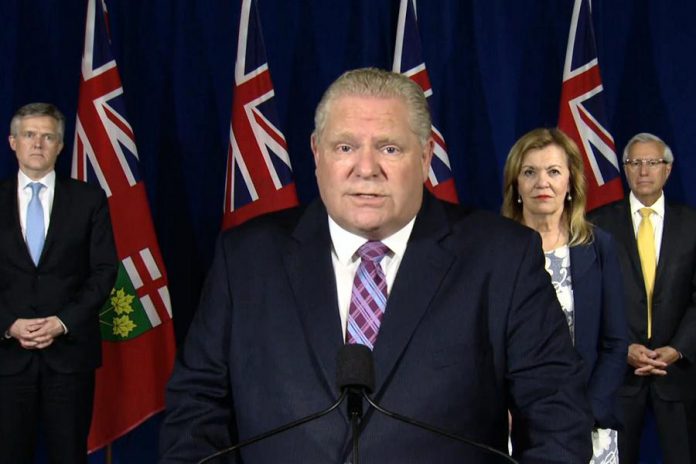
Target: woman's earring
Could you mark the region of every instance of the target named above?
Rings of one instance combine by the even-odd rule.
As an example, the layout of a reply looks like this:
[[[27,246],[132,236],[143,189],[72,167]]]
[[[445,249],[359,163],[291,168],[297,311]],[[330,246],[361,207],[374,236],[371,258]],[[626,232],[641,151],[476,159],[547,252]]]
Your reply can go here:
[[[570,192],[567,192],[566,200],[569,202],[572,200],[572,196],[571,196]]]
[[[520,195],[518,193],[518,196],[517,203],[520,204],[522,203],[522,200]]]

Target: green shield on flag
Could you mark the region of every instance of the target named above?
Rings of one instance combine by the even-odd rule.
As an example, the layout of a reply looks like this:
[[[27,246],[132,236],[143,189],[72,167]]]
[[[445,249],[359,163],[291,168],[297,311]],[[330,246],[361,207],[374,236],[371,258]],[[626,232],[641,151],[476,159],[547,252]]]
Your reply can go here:
[[[100,324],[102,340],[118,342],[132,339],[151,329],[153,326],[141,301],[137,294],[133,284],[122,263],[119,266],[117,279],[109,297],[100,311]]]

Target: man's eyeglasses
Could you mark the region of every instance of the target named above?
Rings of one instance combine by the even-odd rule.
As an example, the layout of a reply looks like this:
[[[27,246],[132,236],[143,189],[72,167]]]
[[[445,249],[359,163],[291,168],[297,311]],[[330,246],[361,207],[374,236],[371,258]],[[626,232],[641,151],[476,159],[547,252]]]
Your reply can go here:
[[[41,134],[33,131],[23,131],[18,134],[20,138],[26,141],[35,142],[39,137],[45,144],[53,144],[58,142],[58,135],[51,133],[45,133]]]
[[[634,169],[638,169],[642,166],[645,166],[649,168],[653,168],[653,169],[662,164],[668,164],[667,160],[661,159],[626,159],[623,163],[626,167]]]

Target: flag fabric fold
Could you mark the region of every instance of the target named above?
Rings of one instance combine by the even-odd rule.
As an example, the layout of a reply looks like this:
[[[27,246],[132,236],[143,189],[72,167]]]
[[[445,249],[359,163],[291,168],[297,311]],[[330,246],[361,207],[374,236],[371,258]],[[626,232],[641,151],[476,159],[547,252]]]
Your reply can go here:
[[[559,113],[558,127],[576,142],[583,156],[587,186],[587,211],[623,198],[623,189],[614,141],[607,127],[607,120],[603,96],[603,88],[599,66],[589,0],[575,0],[566,53]]]
[[[275,94],[266,55],[262,32],[255,0],[242,0],[238,37],[226,172],[223,222],[222,228],[227,229],[258,215],[299,205],[286,140],[280,129],[273,98]]]
[[[433,92],[423,56],[417,23],[415,0],[401,0],[397,28],[393,65],[392,70],[407,76],[421,86],[427,98],[431,97]],[[446,145],[443,135],[436,127],[437,116],[431,108],[433,122],[432,129],[432,136],[435,142],[433,155],[428,179],[425,186],[438,198],[452,203],[458,203],[458,198]]]
[[[120,264],[116,283],[100,314],[103,356],[102,366],[96,372],[94,411],[87,449],[92,452],[112,442],[164,408],[164,388],[172,369],[175,352],[171,307],[166,273],[159,247],[143,182],[139,170],[139,160],[133,131],[127,119],[120,76],[110,46],[106,5],[102,0],[88,0],[87,14],[72,165],[72,177],[100,185],[107,194]]]

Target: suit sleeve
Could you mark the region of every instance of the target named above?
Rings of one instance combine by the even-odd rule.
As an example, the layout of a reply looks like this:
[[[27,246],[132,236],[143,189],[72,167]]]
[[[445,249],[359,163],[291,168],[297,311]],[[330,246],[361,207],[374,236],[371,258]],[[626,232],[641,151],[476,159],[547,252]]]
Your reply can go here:
[[[90,221],[91,230],[89,236],[89,267],[86,277],[76,295],[56,314],[67,327],[69,332],[76,327],[81,327],[94,316],[104,303],[109,295],[115,281],[118,268],[118,259],[115,249],[112,226],[107,202],[105,194],[100,191],[92,211]]]
[[[223,241],[219,239],[213,264],[202,293],[201,300],[184,345],[176,361],[173,373],[166,390],[166,413],[160,436],[160,463],[187,463],[196,462],[208,455],[231,445],[236,439],[236,433],[231,429],[234,418],[229,382],[227,357],[229,349],[229,336],[231,329],[232,301],[228,281],[227,259],[224,252]]]
[[[597,231],[595,235],[595,244],[601,264],[601,321],[598,351],[598,358],[588,384],[588,394],[597,426],[604,428],[618,428],[621,423],[620,418],[615,415],[618,408],[616,401],[616,395],[624,379],[623,373],[627,366],[626,361],[628,345],[628,329],[625,311],[624,297],[620,266],[614,242],[607,234]]]
[[[572,346],[567,325],[548,275],[544,269],[542,249],[538,235],[534,234],[527,244],[515,277],[507,329],[507,373],[511,406],[513,454],[521,463],[530,464],[586,464],[592,455],[591,438],[592,420],[589,405],[586,397],[581,360]]]
[[[689,294],[690,294],[689,301],[684,311],[676,332],[669,344],[681,353],[686,358],[680,362],[696,363],[696,335],[696,260],[691,263],[691,274]]]

